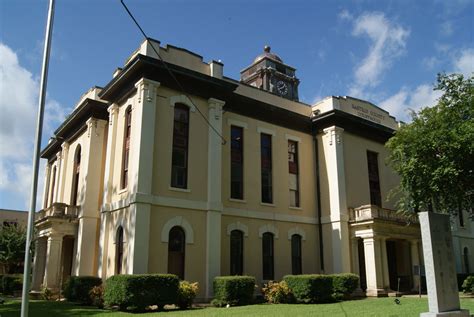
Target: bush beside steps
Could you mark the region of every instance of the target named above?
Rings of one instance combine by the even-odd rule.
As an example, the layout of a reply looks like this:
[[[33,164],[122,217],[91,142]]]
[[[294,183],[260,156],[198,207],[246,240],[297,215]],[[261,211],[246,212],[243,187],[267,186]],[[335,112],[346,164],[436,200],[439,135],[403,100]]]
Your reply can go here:
[[[71,276],[64,285],[63,290],[64,297],[71,302],[77,302],[85,305],[89,305],[93,304],[93,300],[91,298],[90,293],[93,288],[102,284],[102,279],[98,277],[92,276]]]

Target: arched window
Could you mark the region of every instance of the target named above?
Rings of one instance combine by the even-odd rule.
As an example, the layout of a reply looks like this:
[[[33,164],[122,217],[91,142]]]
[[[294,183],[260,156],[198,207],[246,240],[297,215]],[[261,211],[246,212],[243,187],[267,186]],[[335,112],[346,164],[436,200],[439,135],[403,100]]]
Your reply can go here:
[[[49,206],[51,206],[53,203],[54,193],[55,189],[56,173],[56,166],[54,166],[53,169],[52,174],[51,185],[50,198],[50,202]]]
[[[292,266],[292,274],[295,275],[302,274],[302,259],[301,242],[302,240],[300,235],[296,234],[293,234],[291,238],[291,244]]]
[[[243,275],[243,232],[239,230],[232,230],[230,237],[230,275]]]
[[[125,116],[124,139],[122,157],[122,166],[121,185],[122,190],[127,187],[128,183],[129,156],[130,147],[131,127],[132,113],[132,109],[130,105],[126,110]]]
[[[263,275],[263,280],[273,280],[274,278],[274,238],[273,234],[269,232],[265,232],[262,236],[262,253]]]
[[[169,233],[168,248],[168,273],[177,275],[180,279],[184,280],[185,258],[185,242],[186,242],[184,230],[180,226],[176,226],[171,229]]]
[[[122,273],[123,253],[123,243],[124,245],[123,236],[123,227],[119,226],[116,233],[116,247],[115,266],[115,270],[116,274],[120,274]]]
[[[79,177],[80,173],[81,155],[81,147],[82,146],[78,145],[74,156],[73,177],[72,187],[71,194],[71,203],[72,207],[77,205],[77,201],[79,189]]]
[[[171,186],[177,188],[187,188],[187,174],[188,152],[189,122],[189,109],[186,105],[180,104],[176,104],[174,107],[174,118],[173,137],[172,160],[171,182]]]
[[[470,273],[469,261],[469,257],[468,248],[466,247],[464,247],[463,252],[463,260],[465,269],[465,273]]]

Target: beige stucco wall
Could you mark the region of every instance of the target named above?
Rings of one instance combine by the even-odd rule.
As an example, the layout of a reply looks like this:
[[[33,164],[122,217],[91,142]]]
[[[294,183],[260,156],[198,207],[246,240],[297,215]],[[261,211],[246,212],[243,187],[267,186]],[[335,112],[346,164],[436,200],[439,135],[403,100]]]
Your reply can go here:
[[[346,182],[347,198],[347,204],[349,208],[355,208],[364,205],[370,204],[370,197],[367,158],[367,151],[378,152],[378,160],[380,187],[383,208],[395,209],[394,200],[387,201],[390,191],[397,186],[399,182],[399,178],[387,164],[388,151],[383,144],[363,138],[344,131],[344,155]]]
[[[7,222],[16,223],[19,225],[26,227],[28,220],[28,213],[25,211],[12,210],[4,209],[0,209],[0,227],[2,226],[4,222]]]

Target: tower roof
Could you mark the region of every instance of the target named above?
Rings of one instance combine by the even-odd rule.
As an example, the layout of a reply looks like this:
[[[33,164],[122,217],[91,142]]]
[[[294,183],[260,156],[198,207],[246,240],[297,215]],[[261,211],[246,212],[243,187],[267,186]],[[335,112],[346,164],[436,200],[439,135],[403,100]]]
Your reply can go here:
[[[261,60],[265,58],[267,58],[271,59],[280,63],[283,63],[282,59],[277,55],[273,53],[269,52],[271,51],[271,47],[267,45],[264,48],[264,52],[256,57],[253,62],[254,64]]]

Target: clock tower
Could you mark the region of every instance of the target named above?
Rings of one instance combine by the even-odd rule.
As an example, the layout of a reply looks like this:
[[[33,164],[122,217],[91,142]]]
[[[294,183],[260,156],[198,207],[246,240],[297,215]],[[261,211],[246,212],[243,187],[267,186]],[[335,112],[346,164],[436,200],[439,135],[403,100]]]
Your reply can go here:
[[[241,71],[241,82],[272,93],[287,99],[298,101],[298,89],[299,79],[296,78],[295,73],[296,69],[290,66],[285,64],[279,56],[271,52],[271,48],[269,46],[265,46],[263,53],[256,57],[252,64]]]

